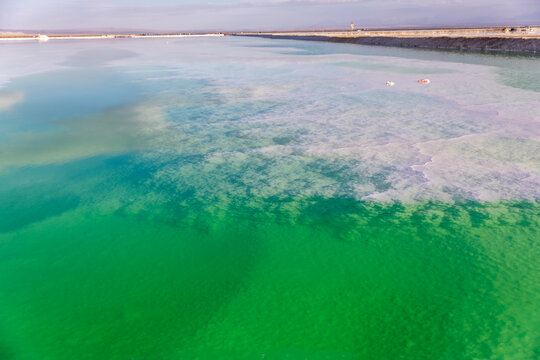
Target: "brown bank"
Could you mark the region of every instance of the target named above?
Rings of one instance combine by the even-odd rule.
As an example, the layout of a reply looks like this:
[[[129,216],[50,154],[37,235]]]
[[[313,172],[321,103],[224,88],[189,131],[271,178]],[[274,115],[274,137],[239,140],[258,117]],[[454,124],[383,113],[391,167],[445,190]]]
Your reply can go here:
[[[322,32],[250,33],[237,33],[233,35],[246,36],[255,36],[269,38],[336,42],[341,43],[351,43],[365,45],[373,45],[420,48],[483,51],[540,53],[540,28],[534,27],[512,28],[506,28],[449,29],[396,30],[379,31],[369,30],[363,31],[341,32],[334,31]]]

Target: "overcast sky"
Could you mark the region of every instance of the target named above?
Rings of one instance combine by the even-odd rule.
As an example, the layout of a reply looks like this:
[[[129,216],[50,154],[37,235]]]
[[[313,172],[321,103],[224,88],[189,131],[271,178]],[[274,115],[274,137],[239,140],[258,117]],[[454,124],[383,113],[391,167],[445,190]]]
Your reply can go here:
[[[203,30],[254,30],[345,27],[352,21],[358,26],[405,25],[459,25],[518,24],[540,23],[540,0],[258,0],[53,0],[0,0],[0,29],[101,29],[105,28],[190,31]]]

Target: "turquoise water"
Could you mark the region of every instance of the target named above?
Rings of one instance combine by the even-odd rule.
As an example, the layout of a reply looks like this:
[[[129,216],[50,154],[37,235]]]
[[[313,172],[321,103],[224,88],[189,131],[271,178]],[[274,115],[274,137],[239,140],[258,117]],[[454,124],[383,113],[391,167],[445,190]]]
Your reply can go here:
[[[540,355],[540,244],[540,93],[533,80],[540,72],[538,58],[228,37],[221,39],[167,39],[60,41],[0,44],[0,98],[0,274],[0,359],[537,359]],[[415,82],[425,76],[432,80],[427,87]]]

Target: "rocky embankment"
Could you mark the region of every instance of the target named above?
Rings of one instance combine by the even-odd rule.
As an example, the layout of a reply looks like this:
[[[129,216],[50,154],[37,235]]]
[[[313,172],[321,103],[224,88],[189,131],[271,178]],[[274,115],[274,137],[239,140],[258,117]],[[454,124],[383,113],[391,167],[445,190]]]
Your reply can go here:
[[[486,51],[540,53],[540,38],[502,37],[466,36],[461,37],[459,36],[413,37],[369,36],[346,37],[344,36],[330,36],[290,35],[261,35],[249,35],[269,38],[320,41],[325,41],[341,43],[351,43],[365,45],[372,45],[437,49],[439,49]]]

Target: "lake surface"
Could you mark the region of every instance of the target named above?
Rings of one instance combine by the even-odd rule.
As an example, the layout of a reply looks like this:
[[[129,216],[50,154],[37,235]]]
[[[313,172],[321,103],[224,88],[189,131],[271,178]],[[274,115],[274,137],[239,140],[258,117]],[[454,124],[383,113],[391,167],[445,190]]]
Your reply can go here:
[[[298,41],[227,37],[211,39],[61,40],[44,43],[0,43],[0,356],[1,360],[96,359],[328,359],[538,359],[540,350],[540,59],[533,57],[388,48]],[[430,78],[430,85],[417,84],[418,78]]]

